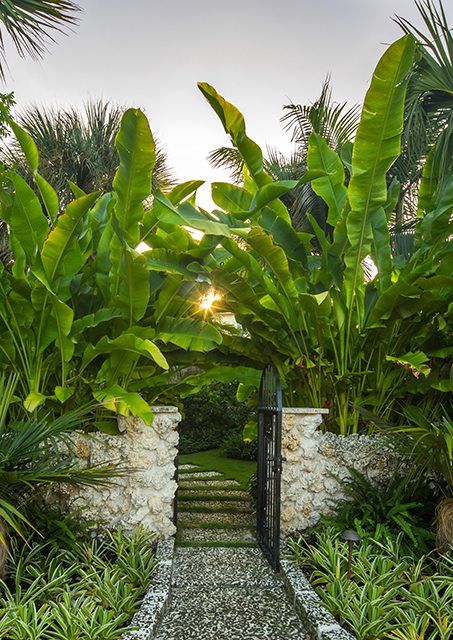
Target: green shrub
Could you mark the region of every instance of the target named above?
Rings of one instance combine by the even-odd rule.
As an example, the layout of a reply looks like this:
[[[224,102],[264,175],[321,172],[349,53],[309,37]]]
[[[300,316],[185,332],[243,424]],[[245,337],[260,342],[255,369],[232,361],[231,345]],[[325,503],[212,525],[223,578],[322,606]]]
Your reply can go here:
[[[401,535],[401,543],[425,553],[434,542],[435,536],[432,528],[435,516],[436,501],[430,484],[418,482],[411,478],[395,475],[385,483],[374,484],[362,474],[353,469],[349,469],[350,477],[340,483],[345,499],[337,501],[334,507],[334,516],[323,518],[323,523],[332,526],[339,532],[349,528],[356,529],[361,538],[371,538],[383,541],[391,537]]]
[[[402,541],[403,536],[389,537],[385,542],[379,543],[371,539],[366,539],[354,546],[351,579],[347,579],[348,551],[347,543],[341,539],[336,531],[325,528],[312,536],[290,541],[290,556],[309,576],[310,582],[331,612],[343,626],[352,631],[358,640],[448,640],[453,632],[451,605],[453,596],[452,559],[446,556],[441,557],[436,560],[428,556],[419,558],[409,553]]]
[[[185,399],[183,407],[184,418],[180,425],[180,443],[179,447],[180,453],[186,454],[220,447],[226,436],[230,431],[238,432],[245,424],[250,414],[250,409],[243,403],[238,402],[236,398],[236,383],[230,383],[224,384],[216,383],[202,389],[196,394]]]
[[[258,449],[256,440],[249,442],[244,441],[242,431],[235,431],[229,433],[225,438],[221,445],[220,449],[225,457],[243,460],[257,460],[257,455]]]

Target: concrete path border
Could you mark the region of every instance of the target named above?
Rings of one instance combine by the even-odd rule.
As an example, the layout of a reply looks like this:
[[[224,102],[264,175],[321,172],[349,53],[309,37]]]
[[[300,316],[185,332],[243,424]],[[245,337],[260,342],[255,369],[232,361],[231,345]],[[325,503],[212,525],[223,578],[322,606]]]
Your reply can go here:
[[[140,608],[133,617],[131,622],[131,626],[137,626],[137,630],[126,632],[121,636],[120,640],[152,640],[155,636],[160,622],[166,610],[171,597],[172,579],[175,543],[174,537],[167,540],[159,541],[156,550],[156,559],[158,562],[157,568],[149,588],[143,599]]]

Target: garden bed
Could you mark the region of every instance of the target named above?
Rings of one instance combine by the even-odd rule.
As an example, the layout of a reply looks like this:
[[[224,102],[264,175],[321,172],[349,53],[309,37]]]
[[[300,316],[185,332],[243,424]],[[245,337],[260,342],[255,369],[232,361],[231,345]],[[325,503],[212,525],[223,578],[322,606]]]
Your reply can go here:
[[[356,545],[353,555],[351,579],[348,579],[348,546],[335,531],[326,528],[309,536],[290,541],[290,552],[287,559],[282,562],[282,570],[286,584],[314,637],[324,640],[337,640],[355,637],[359,640],[407,640],[411,638],[430,640],[448,640],[453,632],[452,608],[453,596],[453,562],[451,556],[418,555],[402,543],[402,535],[379,543],[369,538]]]
[[[41,640],[99,638],[130,640],[137,637],[149,638],[163,610],[169,595],[173,541],[156,544],[155,537],[142,530],[129,537],[121,531],[109,532],[101,537],[91,539],[87,536],[78,539],[70,530],[65,530],[66,524],[63,520],[60,535],[39,542],[35,536],[28,545],[16,539],[11,541],[10,560],[4,582],[0,582],[0,637],[6,640],[28,640],[35,637]]]

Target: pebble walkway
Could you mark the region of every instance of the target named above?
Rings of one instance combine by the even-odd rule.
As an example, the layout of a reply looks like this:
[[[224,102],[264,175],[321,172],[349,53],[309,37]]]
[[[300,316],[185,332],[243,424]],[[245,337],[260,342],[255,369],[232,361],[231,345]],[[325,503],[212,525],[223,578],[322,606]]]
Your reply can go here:
[[[193,465],[184,465],[180,470],[179,480],[177,545],[173,573],[172,598],[157,635],[158,640],[310,640],[287,597],[279,576],[273,572],[257,545],[254,534],[255,520],[252,502],[237,482],[229,480],[217,472],[206,472]]]

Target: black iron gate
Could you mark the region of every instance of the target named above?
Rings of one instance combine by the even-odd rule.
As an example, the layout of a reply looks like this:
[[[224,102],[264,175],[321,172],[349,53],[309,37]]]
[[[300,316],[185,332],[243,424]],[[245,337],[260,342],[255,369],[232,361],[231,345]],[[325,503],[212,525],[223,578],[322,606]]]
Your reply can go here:
[[[267,365],[263,372],[260,387],[258,414],[258,488],[257,511],[257,539],[264,553],[275,570],[279,570],[280,558],[280,501],[282,462],[281,449],[282,415],[282,394],[278,372],[273,365]]]

